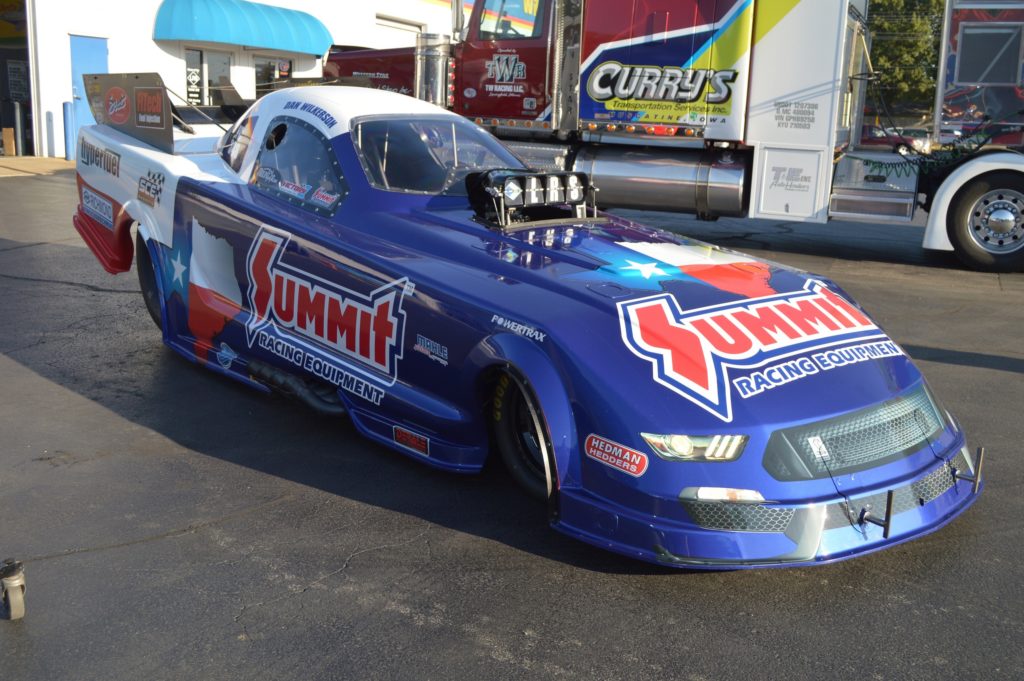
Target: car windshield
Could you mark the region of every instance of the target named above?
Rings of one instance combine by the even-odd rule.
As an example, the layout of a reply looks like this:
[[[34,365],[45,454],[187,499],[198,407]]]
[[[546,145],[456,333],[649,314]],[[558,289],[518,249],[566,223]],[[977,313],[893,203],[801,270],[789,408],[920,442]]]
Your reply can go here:
[[[368,179],[376,187],[391,191],[455,195],[466,195],[464,178],[471,172],[496,168],[524,168],[524,163],[488,133],[468,121],[451,116],[383,117],[359,118],[353,127],[352,137]]]

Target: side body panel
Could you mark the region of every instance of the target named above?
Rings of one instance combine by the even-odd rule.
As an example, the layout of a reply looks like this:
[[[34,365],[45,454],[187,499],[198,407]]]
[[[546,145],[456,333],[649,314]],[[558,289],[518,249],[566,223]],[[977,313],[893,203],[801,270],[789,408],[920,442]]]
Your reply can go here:
[[[755,3],[751,0],[719,0],[651,1],[630,4],[606,0],[590,0],[584,10],[579,89],[579,117],[581,122],[665,125],[683,125],[699,129],[707,139],[738,141],[743,139],[748,81],[750,74],[750,49]]]
[[[414,93],[415,50],[411,48],[396,48],[384,50],[356,50],[329,54],[324,64],[324,80],[326,84],[362,86],[410,95]]]
[[[746,143],[755,148],[751,182],[750,217],[825,223],[827,219],[841,98],[843,91],[848,13],[847,2],[822,2],[818,0],[761,0],[756,6]]]
[[[982,131],[992,135],[992,144],[1017,145],[1024,143],[1024,36],[1024,2],[1013,2],[952,0],[948,6],[944,31],[936,105],[935,136],[942,143]]]

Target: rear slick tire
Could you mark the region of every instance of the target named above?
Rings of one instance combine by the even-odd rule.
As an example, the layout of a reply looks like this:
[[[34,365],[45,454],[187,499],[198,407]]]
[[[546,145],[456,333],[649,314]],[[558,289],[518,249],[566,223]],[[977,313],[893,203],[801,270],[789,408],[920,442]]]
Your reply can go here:
[[[136,268],[141,291],[149,315],[157,327],[162,330],[160,294],[156,279],[156,273],[145,241],[141,235],[137,233],[135,246]]]

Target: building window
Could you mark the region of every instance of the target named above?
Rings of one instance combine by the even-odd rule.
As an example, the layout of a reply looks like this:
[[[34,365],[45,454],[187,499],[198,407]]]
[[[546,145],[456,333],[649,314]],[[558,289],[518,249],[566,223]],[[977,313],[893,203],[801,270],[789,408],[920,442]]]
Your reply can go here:
[[[292,74],[293,65],[291,60],[282,58],[256,55],[254,59],[256,86],[256,94],[257,98],[261,97],[276,89],[283,87],[288,87]]]
[[[1022,56],[1022,32],[1019,24],[965,23],[961,24],[956,71],[956,84],[973,85],[1017,85],[1021,78],[1020,67]]]
[[[187,99],[190,104],[219,106],[224,103],[223,90],[231,86],[230,74],[231,60],[231,55],[227,53],[187,48],[185,52],[186,71]]]

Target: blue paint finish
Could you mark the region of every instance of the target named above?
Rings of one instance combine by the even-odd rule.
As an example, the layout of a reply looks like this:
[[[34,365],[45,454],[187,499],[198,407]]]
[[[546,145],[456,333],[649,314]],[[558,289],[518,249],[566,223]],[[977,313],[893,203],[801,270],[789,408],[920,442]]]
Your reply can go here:
[[[164,0],[157,13],[153,36],[154,40],[181,40],[231,44],[322,56],[334,42],[325,25],[313,16],[305,12],[242,0]]]
[[[630,349],[642,339],[621,324],[620,304],[668,295],[682,327],[701,316],[750,312],[753,298],[764,311],[823,288],[842,301],[850,320],[862,314],[832,282],[612,217],[604,224],[563,224],[505,234],[475,222],[464,198],[386,192],[369,186],[346,133],[331,140],[351,191],[332,218],[321,217],[243,185],[182,179],[177,188],[172,246],[153,251],[164,296],[167,343],[193,360],[248,384],[247,362],[258,360],[311,379],[324,375],[295,354],[297,350],[363,382],[335,386],[360,433],[428,465],[464,474],[481,469],[489,452],[489,402],[486,378],[495,368],[509,370],[536,395],[551,440],[557,476],[557,529],[582,540],[644,560],[707,569],[823,563],[872,551],[931,532],[965,510],[975,499],[967,483],[958,483],[936,499],[898,515],[889,541],[870,527],[807,528],[810,538],[802,541],[781,532],[712,531],[698,526],[678,499],[683,488],[702,486],[758,490],[770,503],[806,514],[816,507],[904,486],[940,471],[964,446],[964,435],[951,424],[930,438],[928,445],[888,463],[850,474],[780,483],[763,465],[762,456],[773,432],[873,406],[920,388],[924,380],[906,355],[887,356],[822,370],[751,396],[740,396],[717,366],[707,377],[732,398],[731,420],[656,380],[649,357]],[[743,434],[750,439],[740,458],[729,462],[677,462],[658,458],[640,433]],[[825,345],[844,348],[877,338],[881,330],[829,335],[820,323],[776,355],[771,337],[728,365],[731,380],[788,357],[811,357]],[[240,304],[219,303],[200,290],[211,278],[195,272],[198,245],[212,243],[225,253]],[[634,476],[586,454],[590,434],[617,443],[646,457],[644,469]],[[318,292],[336,302],[338,311],[354,301],[364,306],[342,326],[332,326],[329,307],[313,302]],[[376,340],[392,339],[393,372],[374,368]],[[399,280],[406,284],[392,293],[393,326],[373,296]],[[425,438],[430,448],[420,453],[396,441],[396,427]],[[417,347],[421,337],[445,350],[446,365]],[[272,258],[259,258],[268,233],[281,238]],[[274,325],[274,346],[254,340],[267,324]],[[631,267],[649,261],[662,272],[647,277]],[[629,245],[644,244],[663,257],[645,258]],[[277,296],[308,312],[288,314]],[[692,251],[695,264],[679,264],[675,256]],[[331,339],[326,328],[352,329]]]
[[[101,38],[71,35],[70,40],[71,68],[72,87],[70,95],[73,106],[73,121],[65,121],[65,140],[69,137],[77,142],[79,127],[96,124],[91,111],[83,78],[83,74],[104,74],[108,72],[108,56],[107,39]],[[69,161],[77,156],[74,142],[70,151]]]

